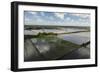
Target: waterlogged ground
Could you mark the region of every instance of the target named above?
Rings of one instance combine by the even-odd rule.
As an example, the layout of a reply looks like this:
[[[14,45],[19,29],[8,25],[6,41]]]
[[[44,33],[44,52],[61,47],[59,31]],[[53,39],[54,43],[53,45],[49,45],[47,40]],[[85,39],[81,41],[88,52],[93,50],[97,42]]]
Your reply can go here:
[[[24,55],[24,61],[40,61],[44,60],[42,61],[47,60],[56,60],[71,59],[85,59],[90,58],[90,45],[88,45],[85,47],[80,46],[80,45],[89,41],[90,41],[90,32],[83,32],[79,33],[65,34],[55,36],[49,35],[50,36],[35,37],[27,39],[25,39],[24,48],[25,46]]]
[[[78,33],[68,34],[58,35],[57,37],[62,39],[68,41],[81,45],[83,43],[87,43],[85,42],[90,41],[90,32],[80,32],[82,33]]]
[[[38,58],[35,59],[38,59],[39,57],[38,56],[41,55],[41,57],[45,59],[46,60],[50,60],[57,59],[72,51],[78,48],[80,48],[80,46],[71,42],[60,39],[56,37],[51,37],[45,36],[47,37],[42,37],[30,39],[30,41],[28,40],[26,40],[27,44],[25,45],[30,44],[32,45],[27,47],[29,47],[37,50],[32,50],[26,54],[30,54],[30,55],[34,53],[35,57],[37,57],[38,57]],[[34,51],[38,51],[38,53],[40,55],[37,55],[37,53]]]

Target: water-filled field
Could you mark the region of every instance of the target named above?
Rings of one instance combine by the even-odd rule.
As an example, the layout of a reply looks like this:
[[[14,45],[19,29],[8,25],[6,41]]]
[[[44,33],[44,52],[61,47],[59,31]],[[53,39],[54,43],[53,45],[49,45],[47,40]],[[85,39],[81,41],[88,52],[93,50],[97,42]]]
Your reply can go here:
[[[78,33],[68,34],[58,35],[58,37],[64,40],[66,40],[72,42],[76,44],[80,44],[85,43],[88,41],[90,41],[90,32],[80,32],[82,33]]]
[[[54,29],[47,29],[41,30],[43,29],[35,30],[37,29],[33,30],[25,30],[25,36],[28,35],[37,35],[39,33],[44,33],[42,32],[49,33],[55,33],[58,35],[50,34],[51,35],[46,34],[42,34],[37,36],[33,36],[30,38],[25,39],[24,42],[24,61],[34,61],[55,60],[71,59],[85,59],[90,58],[90,47],[89,45],[91,44],[85,45],[87,46],[82,46],[82,44],[87,43],[89,40],[90,42],[90,32],[84,29],[80,29],[74,28],[75,29],[70,28],[72,29],[60,29],[62,30]]]

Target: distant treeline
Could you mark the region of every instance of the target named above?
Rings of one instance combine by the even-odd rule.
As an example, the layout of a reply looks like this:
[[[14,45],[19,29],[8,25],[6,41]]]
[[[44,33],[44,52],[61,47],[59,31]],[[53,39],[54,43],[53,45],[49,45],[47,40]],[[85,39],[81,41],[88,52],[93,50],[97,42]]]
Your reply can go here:
[[[49,26],[45,25],[24,25],[24,29],[30,30],[33,29],[54,29],[67,28],[72,28],[85,29],[90,29],[90,27],[88,26],[53,26],[47,25]]]

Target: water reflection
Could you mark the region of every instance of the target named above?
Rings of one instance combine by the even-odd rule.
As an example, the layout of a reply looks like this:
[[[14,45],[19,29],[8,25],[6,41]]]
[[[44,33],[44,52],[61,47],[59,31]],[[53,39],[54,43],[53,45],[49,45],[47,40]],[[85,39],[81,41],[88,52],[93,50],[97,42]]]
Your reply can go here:
[[[79,46],[83,43],[87,43],[85,42],[90,41],[90,32],[81,32],[81,33],[65,34],[55,36],[57,37],[54,37],[50,36],[52,37],[35,38],[31,38],[25,39],[24,46],[24,60],[25,62],[30,61],[36,61],[53,60],[74,59],[85,59],[90,58],[90,45],[85,46],[87,47],[83,47]],[[48,32],[50,31],[49,29]]]
[[[80,45],[83,43],[87,43],[85,42],[90,41],[90,33],[88,32],[83,32],[79,33],[67,34],[59,35],[58,38],[62,38],[61,39],[69,41]]]

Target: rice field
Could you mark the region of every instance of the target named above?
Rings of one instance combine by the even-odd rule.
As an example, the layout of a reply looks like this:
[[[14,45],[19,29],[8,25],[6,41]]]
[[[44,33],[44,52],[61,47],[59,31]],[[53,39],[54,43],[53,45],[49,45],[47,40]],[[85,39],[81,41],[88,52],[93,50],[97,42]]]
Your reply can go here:
[[[89,31],[85,32],[72,33],[70,32],[84,31],[86,30],[84,29],[80,29],[74,28],[76,29],[70,29],[56,30],[55,28],[55,32],[53,29],[49,30],[51,29],[47,30],[48,29],[42,30],[37,30],[39,31],[33,30],[28,30],[28,34],[27,33],[27,31],[25,31],[25,35],[23,36],[26,36],[26,34],[28,35],[32,35],[33,36],[30,38],[28,38],[24,40],[24,61],[38,61],[53,60],[74,59],[83,59],[90,58],[90,48],[88,44],[88,47],[84,47],[80,45],[84,43],[85,43],[89,41],[90,41],[90,33]],[[34,37],[33,35],[36,35],[41,32],[50,33],[51,33],[51,30],[53,33],[57,33],[58,35],[42,35],[36,36]],[[68,33],[69,32],[71,33],[69,34],[61,34],[59,35],[59,33],[66,33],[66,32]]]

